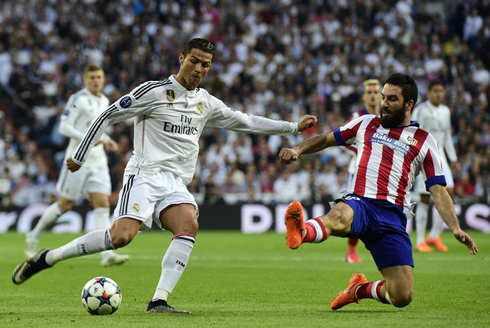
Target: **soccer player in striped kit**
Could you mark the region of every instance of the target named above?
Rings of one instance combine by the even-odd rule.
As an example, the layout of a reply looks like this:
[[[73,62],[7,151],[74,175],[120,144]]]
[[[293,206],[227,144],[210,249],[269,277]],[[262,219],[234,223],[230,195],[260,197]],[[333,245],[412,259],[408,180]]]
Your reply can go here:
[[[328,147],[356,143],[358,150],[357,160],[358,166],[354,181],[353,193],[346,195],[324,216],[304,222],[302,204],[296,201],[291,203],[286,211],[285,220],[287,231],[286,245],[294,250],[306,242],[320,243],[326,240],[328,236],[353,237],[360,238],[371,253],[374,260],[384,279],[379,281],[368,282],[365,276],[359,273],[353,275],[347,288],[339,294],[331,304],[331,309],[336,310],[346,305],[368,298],[399,307],[404,307],[411,303],[413,296],[413,258],[411,241],[406,230],[407,219],[403,211],[404,199],[416,176],[422,171],[427,189],[434,199],[434,204],[456,239],[467,246],[471,254],[475,254],[479,251],[471,237],[460,228],[451,198],[445,187],[446,183],[441,164],[440,155],[434,137],[410,120],[410,115],[419,93],[415,81],[409,75],[394,73],[387,79],[382,92],[381,117],[373,115],[365,115],[355,119],[331,133],[312,137],[293,147],[280,149],[279,157],[283,163],[288,164],[298,159],[299,155],[317,152]]]
[[[152,81],[142,84],[107,108],[92,125],[72,157],[66,160],[69,171],[78,171],[85,161],[91,149],[97,143],[107,125],[134,117],[134,152],[125,169],[124,185],[120,192],[115,214],[115,221],[110,229],[93,231],[57,249],[40,251],[31,259],[19,265],[14,271],[12,279],[15,284],[20,284],[36,273],[62,260],[122,247],[130,243],[140,229],[150,228],[153,220],[160,228],[173,232],[172,241],[162,261],[162,272],[154,295],[146,311],[150,313],[190,313],[171,307],[166,300],[179,280],[188,262],[198,229],[198,205],[186,186],[193,177],[198,156],[200,136],[206,126],[222,128],[247,133],[284,135],[298,133],[316,124],[316,116],[306,115],[297,123],[276,120],[255,116],[250,116],[230,108],[198,86],[211,68],[215,48],[212,43],[204,39],[197,38],[189,41],[179,56],[180,68],[178,74],[161,81]]]
[[[452,197],[453,192],[454,182],[451,170],[451,166],[458,172],[460,168],[451,134],[451,128],[450,109],[441,102],[444,100],[444,86],[440,80],[436,80],[429,83],[428,88],[428,93],[429,99],[415,107],[412,115],[412,119],[420,124],[420,127],[432,134],[436,140],[440,154],[444,173],[446,179],[448,191]],[[439,251],[444,252],[448,250],[447,246],[441,240],[440,235],[444,228],[444,223],[438,213],[433,212],[432,225],[429,235],[425,236],[428,218],[430,194],[425,189],[423,178],[419,176],[415,179],[413,194],[419,194],[420,200],[417,204],[416,211],[416,227],[417,237],[415,250],[421,252],[432,252],[432,246]],[[446,155],[452,163],[450,168]]]
[[[362,97],[364,105],[361,109],[354,113],[349,117],[348,122],[361,116],[370,114],[375,115],[379,115],[381,98],[380,87],[380,82],[376,79],[369,79],[363,82],[363,93]],[[348,244],[346,258],[346,262],[351,263],[360,263],[361,259],[359,258],[357,250],[358,238],[348,238]],[[348,180],[347,184],[348,188],[353,187],[353,177],[354,177],[357,165],[356,157],[357,153],[357,147],[354,145],[346,147],[354,154],[349,164],[348,171]]]
[[[64,213],[72,209],[76,200],[84,195],[88,195],[93,207],[95,229],[107,229],[111,227],[109,196],[111,192],[111,181],[104,147],[109,150],[117,150],[119,145],[104,133],[91,153],[87,158],[84,168],[75,173],[70,173],[66,167],[62,167],[57,185],[57,190],[60,195],[58,201],[48,207],[33,230],[27,234],[25,253],[28,259],[37,253],[37,246],[43,230],[55,221]],[[90,64],[85,69],[83,79],[85,87],[71,96],[65,106],[60,123],[60,133],[70,139],[65,155],[65,159],[73,155],[91,124],[109,105],[109,100],[102,92],[104,85],[104,72],[98,65]],[[100,265],[109,266],[123,263],[128,260],[128,255],[119,255],[110,249],[101,253]]]

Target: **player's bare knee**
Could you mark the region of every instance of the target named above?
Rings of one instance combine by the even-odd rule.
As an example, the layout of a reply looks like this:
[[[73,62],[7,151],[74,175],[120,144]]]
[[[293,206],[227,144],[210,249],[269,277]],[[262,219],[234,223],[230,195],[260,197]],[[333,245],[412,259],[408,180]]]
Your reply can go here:
[[[191,235],[195,236],[197,233],[199,228],[199,224],[196,217],[196,219],[186,221],[183,225],[182,228],[183,232],[182,233]]]
[[[406,292],[397,293],[393,298],[390,294],[390,298],[393,305],[400,308],[405,307],[409,305],[413,299],[413,291],[404,291]]]
[[[131,242],[134,237],[134,235],[128,232],[121,232],[123,233],[119,233],[112,235],[111,233],[112,243],[115,249],[117,249],[123,247],[127,245]]]
[[[59,199],[61,200],[58,203],[58,205],[63,213],[70,211],[73,207],[74,206],[74,202],[72,201]]]

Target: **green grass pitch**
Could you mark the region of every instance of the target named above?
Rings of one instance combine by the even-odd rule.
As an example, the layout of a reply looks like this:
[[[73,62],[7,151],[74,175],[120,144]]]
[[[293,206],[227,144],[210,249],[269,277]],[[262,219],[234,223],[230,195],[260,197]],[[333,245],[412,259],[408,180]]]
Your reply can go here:
[[[400,309],[371,300],[363,300],[359,305],[353,304],[337,311],[331,311],[328,306],[337,293],[345,288],[352,273],[363,272],[370,282],[382,278],[368,253],[360,243],[361,264],[348,264],[344,262],[347,240],[333,237],[319,245],[306,244],[294,252],[285,246],[284,235],[273,233],[245,235],[235,231],[200,231],[195,247],[183,276],[169,300],[170,305],[191,311],[192,315],[145,314],[145,310],[159,279],[161,260],[172,234],[166,232],[149,232],[139,234],[131,244],[119,252],[131,255],[130,261],[120,267],[100,268],[97,255],[69,260],[43,272],[18,287],[11,282],[11,271],[23,259],[24,235],[14,233],[0,234],[0,327],[235,327],[482,327],[490,327],[490,236],[479,232],[471,232],[481,251],[474,257],[447,232],[442,236],[450,249],[448,253],[415,254],[415,298],[408,307]],[[81,289],[87,281],[96,276],[109,276],[120,285],[123,295],[122,305],[113,316],[92,316],[85,311],[80,300]],[[76,235],[44,233],[40,246],[52,248],[70,241]]]

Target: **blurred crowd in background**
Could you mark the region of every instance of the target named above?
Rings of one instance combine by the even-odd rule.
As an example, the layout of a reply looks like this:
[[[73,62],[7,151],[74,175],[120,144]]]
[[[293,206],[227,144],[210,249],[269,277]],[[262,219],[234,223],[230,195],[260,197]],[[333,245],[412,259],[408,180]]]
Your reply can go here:
[[[2,205],[26,205],[36,202],[52,202],[56,196],[55,186],[68,141],[58,132],[59,117],[70,95],[83,87],[83,70],[87,64],[94,63],[102,66],[106,75],[105,93],[112,102],[147,80],[161,80],[178,71],[178,56],[189,38],[205,37],[217,46],[211,71],[201,86],[233,108],[248,113],[297,122],[305,113],[317,115],[320,124],[304,133],[286,137],[253,136],[214,129],[206,129],[201,139],[201,150],[195,177],[189,187],[200,204],[281,203],[299,200],[306,204],[331,201],[344,189],[350,153],[339,146],[315,155],[302,157],[300,162],[285,167],[277,161],[280,148],[294,145],[312,134],[330,132],[345,123],[350,114],[362,107],[362,81],[374,77],[383,82],[391,73],[401,72],[414,76],[419,88],[419,103],[427,99],[427,84],[434,79],[441,79],[445,86],[445,103],[451,109],[453,139],[462,168],[461,172],[454,172],[456,203],[490,202],[490,112],[488,100],[490,95],[490,1],[446,1],[318,0],[314,1],[276,0],[265,1],[175,0],[5,0],[0,2],[0,192]],[[132,155],[132,120],[109,127],[108,132],[119,145],[119,151],[108,153],[113,188],[112,203],[116,203],[127,159]]]

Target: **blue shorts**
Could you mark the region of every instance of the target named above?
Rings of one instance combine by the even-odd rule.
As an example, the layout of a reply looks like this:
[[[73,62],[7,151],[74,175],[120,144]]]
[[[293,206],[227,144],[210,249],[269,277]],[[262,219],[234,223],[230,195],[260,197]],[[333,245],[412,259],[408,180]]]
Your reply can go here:
[[[346,237],[360,238],[370,252],[379,270],[386,267],[405,265],[414,266],[411,240],[406,230],[407,218],[403,212],[403,208],[386,201],[366,198],[353,194],[349,194],[340,199],[353,209],[354,214],[351,231]]]

